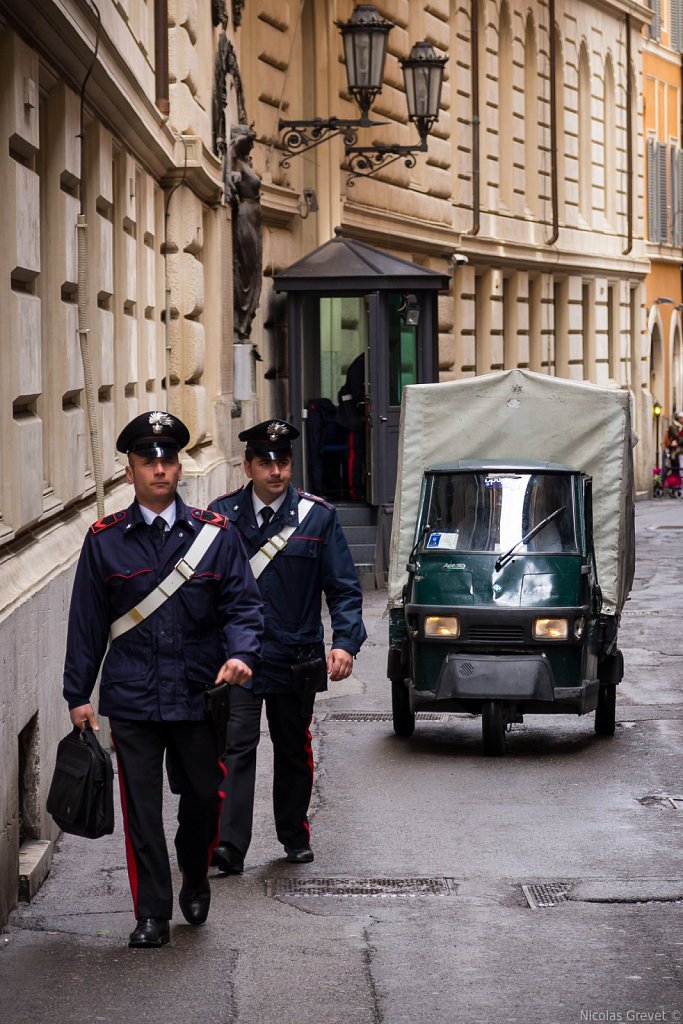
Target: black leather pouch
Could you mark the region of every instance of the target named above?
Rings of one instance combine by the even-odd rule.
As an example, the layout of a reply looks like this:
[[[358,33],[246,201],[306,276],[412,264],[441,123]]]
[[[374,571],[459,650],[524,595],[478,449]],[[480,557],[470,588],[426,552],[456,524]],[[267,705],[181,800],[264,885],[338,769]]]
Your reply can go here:
[[[289,680],[293,691],[303,700],[327,689],[327,667],[326,662],[322,657],[305,661],[299,662],[291,666],[289,673]]]
[[[212,722],[221,751],[225,746],[227,726],[229,718],[230,684],[226,682],[209,688],[204,691],[204,701],[207,714]]]

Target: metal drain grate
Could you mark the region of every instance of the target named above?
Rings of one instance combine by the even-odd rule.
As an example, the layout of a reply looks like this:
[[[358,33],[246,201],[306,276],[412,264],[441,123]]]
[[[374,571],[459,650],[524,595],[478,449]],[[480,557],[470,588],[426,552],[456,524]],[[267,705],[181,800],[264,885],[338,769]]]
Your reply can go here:
[[[399,878],[302,878],[277,877],[266,880],[266,892],[268,896],[299,896],[384,897],[447,896],[457,893],[457,886],[453,878],[445,877]]]
[[[522,889],[529,905],[530,909],[537,909],[554,907],[560,903],[568,900],[569,887],[564,883],[546,883],[544,884],[523,884]]]
[[[388,712],[383,713],[369,712],[335,712],[326,716],[326,721],[365,722],[392,722],[393,718],[392,713]],[[418,712],[415,717],[419,721],[444,721],[446,716],[440,713]]]

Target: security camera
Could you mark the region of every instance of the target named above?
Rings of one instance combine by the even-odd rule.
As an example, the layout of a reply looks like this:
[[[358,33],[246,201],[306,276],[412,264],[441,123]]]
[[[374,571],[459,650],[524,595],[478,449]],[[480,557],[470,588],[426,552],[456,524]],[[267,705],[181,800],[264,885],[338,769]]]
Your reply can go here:
[[[451,261],[454,266],[463,266],[469,263],[468,257],[465,254],[459,253],[453,253],[451,257]]]

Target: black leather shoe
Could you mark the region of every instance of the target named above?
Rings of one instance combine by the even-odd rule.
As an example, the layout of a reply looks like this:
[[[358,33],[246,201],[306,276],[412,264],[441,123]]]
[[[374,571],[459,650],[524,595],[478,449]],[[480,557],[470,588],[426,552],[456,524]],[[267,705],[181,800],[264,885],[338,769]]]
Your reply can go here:
[[[136,948],[158,948],[168,943],[170,936],[168,920],[153,918],[141,918],[137,920],[136,927],[130,935],[129,940],[129,947]]]
[[[244,869],[244,858],[235,848],[228,844],[220,844],[215,847],[212,855],[211,866],[217,867],[222,874],[241,874]]]
[[[179,896],[179,906],[187,922],[194,925],[202,925],[207,920],[211,898],[211,892],[207,876],[197,881],[192,881],[183,874],[183,882]]]
[[[288,862],[298,864],[311,863],[314,859],[314,854],[309,845],[301,848],[289,848],[285,847],[286,859]]]

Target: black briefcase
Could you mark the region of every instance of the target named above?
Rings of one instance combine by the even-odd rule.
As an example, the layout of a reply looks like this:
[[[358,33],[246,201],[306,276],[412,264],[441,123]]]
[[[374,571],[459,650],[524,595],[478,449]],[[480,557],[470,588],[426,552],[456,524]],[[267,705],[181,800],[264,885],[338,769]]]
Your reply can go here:
[[[64,832],[89,838],[98,838],[112,833],[114,829],[113,770],[110,754],[101,747],[95,733],[88,727],[85,731],[75,728],[58,743],[55,768],[46,804],[47,809],[56,823]]]

